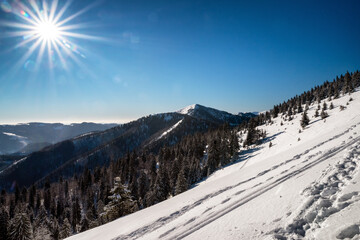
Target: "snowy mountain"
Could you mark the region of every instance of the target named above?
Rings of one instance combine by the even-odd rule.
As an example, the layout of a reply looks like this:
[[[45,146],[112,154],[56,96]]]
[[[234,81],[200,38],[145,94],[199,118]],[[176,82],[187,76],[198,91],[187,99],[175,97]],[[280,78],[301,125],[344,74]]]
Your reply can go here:
[[[255,116],[255,114],[249,113],[235,115],[227,112],[218,110],[213,108],[207,107],[197,104],[193,104],[177,111],[179,113],[188,115],[196,118],[205,120],[216,123],[222,123],[226,122],[230,124],[231,125],[237,125],[243,122],[243,121]]]
[[[0,125],[0,154],[11,154],[15,153],[26,154],[39,150],[46,146],[86,133],[97,131],[103,131],[117,125],[118,124],[106,124],[88,123],[85,122],[77,124],[69,124],[69,125],[58,123],[31,123],[11,125]]]
[[[84,134],[47,147],[40,151],[34,152],[20,162],[16,162],[1,170],[0,173],[0,186],[9,187],[15,179],[18,184],[28,186],[33,183],[38,181],[42,181],[46,178],[56,180],[61,176],[66,177],[73,176],[74,173],[80,173],[85,168],[93,169],[98,166],[108,165],[110,161],[116,160],[128,152],[135,150],[139,151],[145,149],[150,152],[157,152],[162,146],[175,144],[185,136],[199,132],[204,132],[211,128],[215,128],[227,122],[234,124],[238,124],[250,118],[248,117],[242,117],[206,107],[196,105],[194,111],[190,111],[186,114],[177,112],[156,114],[141,118],[132,122],[111,128],[106,131]]]
[[[101,239],[267,239],[360,239],[359,221],[360,205],[360,135],[360,92],[356,91],[351,96],[347,95],[331,100],[334,108],[326,110],[330,117],[323,119],[319,116],[315,117],[318,104],[311,104],[307,112],[311,122],[303,129],[300,125],[302,113],[294,114],[291,121],[280,115],[258,129],[267,131],[267,138],[259,145],[240,150],[237,162],[217,171],[188,191],[152,206],[98,227],[73,236],[67,239],[82,240]],[[202,106],[194,105],[181,110],[181,114],[195,115]],[[239,141],[245,140],[246,133],[239,131]],[[330,105],[330,100],[326,99],[320,103]],[[208,112],[207,117],[214,116]],[[181,125],[177,120],[175,124]]]

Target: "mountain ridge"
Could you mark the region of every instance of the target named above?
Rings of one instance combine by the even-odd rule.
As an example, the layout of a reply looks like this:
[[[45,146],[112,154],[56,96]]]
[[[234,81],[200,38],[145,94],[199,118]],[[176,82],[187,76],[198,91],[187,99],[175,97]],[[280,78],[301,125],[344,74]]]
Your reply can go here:
[[[137,149],[149,149],[149,151],[158,151],[163,145],[171,145],[176,143],[185,136],[199,132],[203,132],[226,123],[233,125],[239,124],[251,118],[249,117],[239,116],[215,109],[200,106],[193,114],[182,114],[178,112],[159,113],[140,118],[131,122],[113,127],[103,131],[92,133],[87,133],[44,148],[43,150],[30,154],[23,160],[15,165],[11,165],[0,172],[0,184],[4,185],[17,179],[19,185],[28,185],[31,183],[41,181],[48,177],[55,180],[61,175],[72,176],[76,172],[80,172],[86,166],[92,169],[96,166],[107,164],[112,161],[122,156],[127,152]],[[52,166],[48,166],[47,162],[51,162]],[[27,171],[32,168],[34,171]]]

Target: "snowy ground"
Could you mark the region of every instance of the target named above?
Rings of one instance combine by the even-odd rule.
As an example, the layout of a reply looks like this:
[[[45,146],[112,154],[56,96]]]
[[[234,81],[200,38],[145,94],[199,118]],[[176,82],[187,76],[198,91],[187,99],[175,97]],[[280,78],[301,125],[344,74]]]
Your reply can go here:
[[[313,117],[317,104],[311,106],[308,113],[311,120],[310,125],[299,134],[301,115],[297,115],[291,122],[285,121],[279,117],[274,120],[274,124],[261,127],[268,132],[268,141],[254,149],[241,153],[238,162],[218,171],[192,189],[161,203],[99,227],[74,236],[68,239],[84,240],[89,239],[257,239],[304,239],[336,239],[360,239],[360,177],[359,173],[360,163],[360,91],[350,95],[354,100],[346,104],[350,97],[347,95],[332,101],[335,108],[327,111],[330,115],[326,121]],[[347,106],[346,110],[340,111],[339,105]],[[270,140],[274,146],[269,148]]]

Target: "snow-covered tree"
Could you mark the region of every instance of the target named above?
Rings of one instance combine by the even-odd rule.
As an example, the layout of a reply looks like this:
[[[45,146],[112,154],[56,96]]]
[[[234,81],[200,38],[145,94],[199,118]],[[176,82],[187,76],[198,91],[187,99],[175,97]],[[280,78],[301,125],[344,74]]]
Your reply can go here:
[[[29,218],[27,214],[25,213],[17,213],[13,219],[11,220],[8,231],[8,236],[10,240],[29,240],[33,239],[33,235],[31,223]]]
[[[71,226],[69,220],[66,218],[65,218],[61,227],[60,232],[60,238],[62,239],[66,238],[70,236],[72,231],[71,228]]]
[[[108,221],[111,221],[116,219],[120,217],[133,212],[136,210],[137,204],[132,198],[129,191],[121,184],[120,177],[116,177],[115,180],[114,186],[111,190],[111,195],[108,197],[110,201],[104,208],[106,217],[107,217]]]

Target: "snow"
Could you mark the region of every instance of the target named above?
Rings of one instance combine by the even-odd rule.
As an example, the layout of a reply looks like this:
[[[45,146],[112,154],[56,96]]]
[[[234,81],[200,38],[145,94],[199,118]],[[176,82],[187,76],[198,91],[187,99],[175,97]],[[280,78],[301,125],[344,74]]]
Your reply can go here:
[[[157,139],[158,140],[164,137],[165,136],[177,127],[183,120],[182,118],[180,121],[179,121],[171,127],[166,131],[161,134]]]
[[[183,114],[190,114],[188,113],[192,111],[190,110],[194,110],[196,108],[196,104],[192,104],[194,105],[190,105],[186,107],[181,109],[178,111],[176,112]]]
[[[0,171],[0,174],[12,168],[18,164],[19,163],[27,159],[27,157],[23,157],[25,158],[22,158],[18,160],[13,162],[11,165]]]
[[[165,114],[164,119],[165,121],[169,121],[172,120],[173,116],[172,118],[172,115],[168,114]]]
[[[27,137],[22,136],[14,134],[15,133],[3,132],[3,134],[11,137],[14,139],[19,139],[19,141],[23,146],[24,147],[29,143],[26,141]]]
[[[3,132],[3,134],[16,138],[26,139],[26,137],[14,134],[15,133]]]
[[[308,114],[311,124],[299,133],[301,114],[297,114],[292,121],[285,121],[279,116],[272,124],[259,127],[266,130],[268,137],[264,143],[251,149],[240,151],[238,162],[215,172],[211,176],[188,191],[155,205],[85,232],[73,236],[69,238],[78,240],[95,239],[243,239],[360,239],[359,229],[360,197],[360,92],[356,92],[351,95],[354,100],[346,104],[350,97],[347,95],[332,101],[335,107],[333,110],[327,110],[330,116],[324,120],[313,117],[318,104],[309,106]],[[339,105],[347,106],[346,110],[340,111]],[[273,145],[269,148],[270,140]]]

